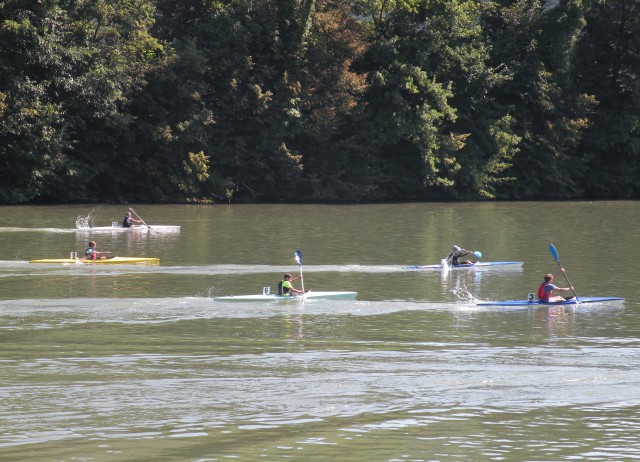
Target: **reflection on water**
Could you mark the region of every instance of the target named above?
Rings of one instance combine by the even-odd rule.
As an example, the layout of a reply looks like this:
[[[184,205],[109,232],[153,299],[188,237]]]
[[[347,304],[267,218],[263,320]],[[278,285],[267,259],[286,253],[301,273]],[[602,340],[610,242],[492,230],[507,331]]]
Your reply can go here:
[[[145,221],[181,225],[181,233],[99,234],[47,231],[73,227],[73,217],[93,215],[96,224],[118,219],[127,206],[12,207],[0,234],[0,340],[2,344],[0,402],[0,459],[9,461],[92,460],[344,460],[520,461],[525,460],[634,460],[640,457],[640,400],[637,371],[640,366],[637,273],[639,262],[617,249],[634,247],[636,228],[621,223],[614,240],[606,238],[611,217],[620,215],[619,204],[555,203],[552,211],[543,204],[410,204],[352,206],[144,206]],[[543,273],[558,269],[546,247],[553,241],[579,295],[622,295],[625,303],[542,307],[478,307],[476,301],[523,298],[537,286]],[[358,290],[358,299],[342,301],[312,300],[303,303],[213,302],[213,296],[261,292],[262,286],[274,286],[284,271],[298,272],[291,249],[303,248],[305,287],[314,290]],[[30,258],[64,256],[91,237],[100,241],[98,246],[124,256],[158,256],[162,261],[159,267],[60,265],[26,264]],[[480,248],[488,260],[525,260],[517,270],[450,271],[405,271],[403,265],[437,263],[453,241],[470,248]],[[624,203],[625,216],[635,217],[636,203]],[[455,226],[463,215],[475,228]],[[303,220],[283,219],[285,213]]]

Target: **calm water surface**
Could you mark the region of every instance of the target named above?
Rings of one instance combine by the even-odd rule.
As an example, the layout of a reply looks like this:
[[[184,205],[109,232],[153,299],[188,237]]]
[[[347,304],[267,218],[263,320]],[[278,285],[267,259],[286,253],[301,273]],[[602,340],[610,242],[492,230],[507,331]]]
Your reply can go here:
[[[99,232],[74,229],[77,218],[102,227],[121,220],[128,206],[1,207],[0,240],[0,461],[217,461],[221,460],[460,461],[607,461],[640,459],[640,310],[638,240],[640,202],[404,204],[343,206],[146,206],[133,206],[153,229],[142,232]],[[625,297],[624,303],[523,309],[478,307],[478,300],[518,299],[535,290],[543,274],[559,269],[547,248],[552,241],[578,295],[613,295]],[[302,249],[305,288],[315,290],[355,290],[356,301],[308,301],[304,303],[217,302],[214,296],[259,293],[264,285],[274,287],[284,271],[299,273],[292,252]],[[161,266],[99,266],[30,264],[30,259],[67,257],[71,251],[83,252],[89,239],[118,256],[158,256]],[[483,261],[524,260],[523,267],[466,271],[408,271],[402,266],[438,263],[454,243],[483,253]],[[160,225],[180,225],[180,232],[163,231]]]

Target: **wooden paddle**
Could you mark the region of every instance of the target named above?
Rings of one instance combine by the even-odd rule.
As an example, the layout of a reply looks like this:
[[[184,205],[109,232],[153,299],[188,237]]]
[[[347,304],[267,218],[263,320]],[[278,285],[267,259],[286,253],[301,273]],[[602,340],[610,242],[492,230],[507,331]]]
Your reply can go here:
[[[566,280],[574,295],[576,299],[577,303],[581,303],[564,269],[560,263],[558,253],[555,247],[551,242],[549,245],[549,250],[557,264],[559,265],[560,269],[564,275]]]

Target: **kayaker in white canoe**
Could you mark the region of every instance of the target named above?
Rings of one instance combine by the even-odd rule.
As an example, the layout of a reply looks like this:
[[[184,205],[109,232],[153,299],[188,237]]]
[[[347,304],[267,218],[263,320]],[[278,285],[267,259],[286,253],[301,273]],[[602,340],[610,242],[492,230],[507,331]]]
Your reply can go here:
[[[553,296],[552,294],[554,290],[561,291],[574,291],[573,286],[562,288],[563,287],[558,287],[552,283],[554,279],[554,275],[550,274],[546,274],[544,277],[544,281],[539,286],[537,295],[539,300],[545,302],[560,302],[565,301],[574,297],[565,298],[561,296]],[[560,271],[564,272],[564,268],[560,267]]]
[[[88,244],[88,248],[85,250],[84,257],[89,260],[106,259],[107,257],[103,255],[112,253],[109,251],[97,251],[96,246],[96,242],[91,240]]]
[[[295,295],[304,294],[304,291],[295,289],[291,283],[296,280],[300,280],[304,277],[302,275],[293,279],[290,273],[285,273],[282,280],[278,283],[278,295],[283,295],[288,296]]]
[[[454,244],[452,247],[452,252],[448,255],[446,259],[446,263],[450,266],[457,266],[461,264],[472,264],[472,261],[468,260],[464,261],[459,261],[460,258],[469,255],[473,255],[480,258],[476,253],[462,248]]]
[[[139,224],[143,223],[142,220],[138,220],[131,217],[131,213],[130,212],[126,212],[122,225],[123,228],[129,228],[134,224]]]

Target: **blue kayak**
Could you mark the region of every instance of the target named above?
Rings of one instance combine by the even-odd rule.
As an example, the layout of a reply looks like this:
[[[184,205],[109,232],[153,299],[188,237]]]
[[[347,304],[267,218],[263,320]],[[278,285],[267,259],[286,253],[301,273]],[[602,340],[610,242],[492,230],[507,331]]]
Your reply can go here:
[[[567,305],[572,305],[590,303],[617,302],[624,301],[624,298],[616,297],[578,297],[578,301],[574,298],[558,302],[546,302],[538,300],[514,300],[494,301],[490,301],[477,303],[478,306],[544,306]]]
[[[457,269],[468,269],[489,267],[508,266],[513,267],[518,266],[522,266],[524,262],[514,261],[506,261],[484,262],[477,261],[469,264],[461,264],[453,266],[447,266],[447,268],[452,270]],[[445,269],[445,265],[441,263],[440,264],[408,266],[403,267],[403,269],[412,270],[440,270]]]

